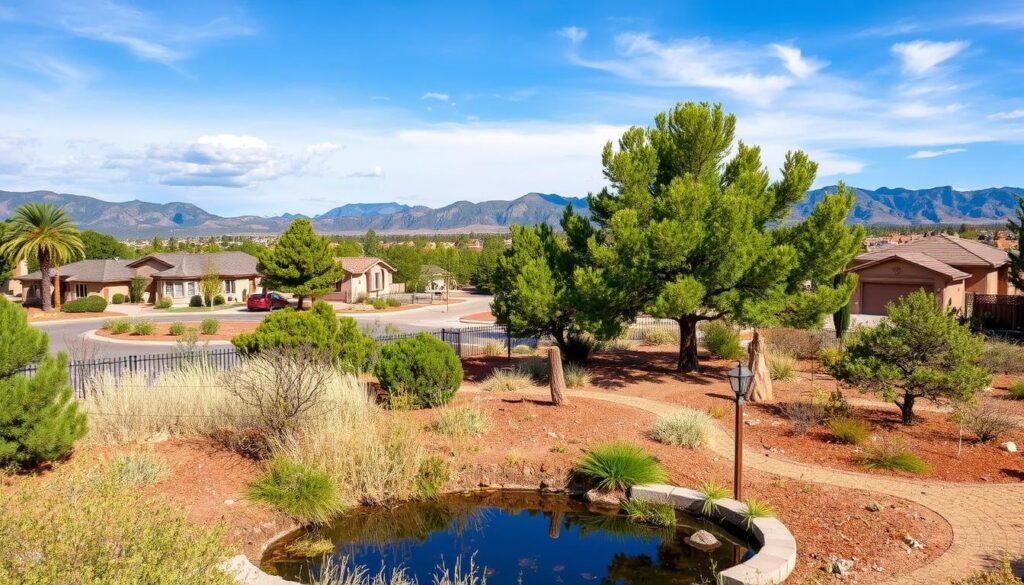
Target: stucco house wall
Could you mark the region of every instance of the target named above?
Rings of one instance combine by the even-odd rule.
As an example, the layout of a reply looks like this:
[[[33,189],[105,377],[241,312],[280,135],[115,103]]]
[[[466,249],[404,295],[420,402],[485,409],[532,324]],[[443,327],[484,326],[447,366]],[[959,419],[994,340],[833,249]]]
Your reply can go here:
[[[851,313],[862,314],[865,308],[865,284],[880,284],[919,285],[928,290],[934,292],[942,306],[951,306],[958,309],[963,309],[963,282],[949,282],[948,277],[895,257],[893,260],[858,270],[858,284],[851,299]]]

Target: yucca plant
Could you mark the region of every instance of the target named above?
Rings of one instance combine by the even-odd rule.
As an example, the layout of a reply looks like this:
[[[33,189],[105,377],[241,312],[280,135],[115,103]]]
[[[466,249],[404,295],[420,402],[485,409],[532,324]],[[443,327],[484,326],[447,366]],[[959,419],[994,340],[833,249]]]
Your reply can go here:
[[[655,457],[636,445],[624,442],[612,442],[594,448],[575,466],[575,472],[596,482],[599,489],[606,491],[625,490],[635,485],[663,482],[667,480],[667,473]]]
[[[771,505],[766,502],[751,497],[745,500],[742,515],[746,522],[748,530],[752,525],[754,520],[760,518],[775,517],[775,512]]]
[[[704,497],[700,510],[701,514],[705,516],[711,516],[717,509],[717,502],[729,496],[730,491],[725,487],[712,480],[708,480],[699,485],[697,489]]]

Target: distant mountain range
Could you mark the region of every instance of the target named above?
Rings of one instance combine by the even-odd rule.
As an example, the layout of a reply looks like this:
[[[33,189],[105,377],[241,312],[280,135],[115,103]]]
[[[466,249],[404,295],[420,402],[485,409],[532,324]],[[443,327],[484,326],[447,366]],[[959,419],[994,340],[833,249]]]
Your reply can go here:
[[[565,206],[571,203],[580,213],[589,214],[586,199],[531,192],[516,199],[478,202],[461,201],[439,208],[389,203],[349,203],[310,218],[317,230],[326,233],[361,233],[371,228],[383,233],[483,232],[506,231],[511,224],[557,224]],[[90,197],[44,191],[26,192],[0,192],[0,218],[6,218],[20,205],[27,202],[43,201],[67,208],[81,229],[91,229],[124,237],[134,237],[279,233],[300,213],[274,217],[245,216],[223,217],[209,213],[190,203],[107,202]],[[1024,189],[1008,187],[961,191],[948,187],[914,190],[884,187],[876,190],[854,188],[857,201],[850,221],[870,224],[908,225],[915,224],[1001,223],[1014,214],[1018,195],[1024,196]],[[810,191],[806,200],[794,207],[792,220],[805,216],[825,194],[837,190],[831,186]]]

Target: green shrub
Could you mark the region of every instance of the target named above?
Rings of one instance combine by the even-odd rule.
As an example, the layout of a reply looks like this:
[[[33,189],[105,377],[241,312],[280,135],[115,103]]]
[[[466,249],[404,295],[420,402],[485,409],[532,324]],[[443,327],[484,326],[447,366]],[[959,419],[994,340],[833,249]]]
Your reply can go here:
[[[152,281],[149,277],[137,276],[131,279],[129,283],[129,293],[128,298],[131,303],[138,303],[142,302],[145,290]]]
[[[831,434],[837,441],[848,444],[859,445],[863,444],[868,438],[871,428],[869,423],[862,419],[842,416],[844,417],[831,418],[828,422],[828,427]]]
[[[126,296],[122,293],[116,293],[112,295],[111,300],[112,304],[122,304],[126,301]]]
[[[235,579],[222,571],[221,565],[232,553],[224,544],[224,526],[204,527],[189,521],[186,511],[169,505],[164,498],[142,496],[136,488],[127,487],[115,469],[99,472],[93,469],[66,469],[26,485],[0,502],[0,584],[98,584],[125,585],[138,583],[161,584],[202,583],[206,585],[233,585]]]
[[[823,407],[824,411],[824,416],[828,419],[845,417],[849,417],[852,413],[852,409],[845,395],[837,388],[831,392]]]
[[[796,370],[797,366],[796,359],[791,355],[778,350],[768,351],[767,363],[772,381],[788,381],[796,378]]]
[[[739,332],[731,325],[722,321],[711,321],[702,326],[702,345],[713,355],[723,359],[741,359],[746,353],[741,344]]]
[[[700,511],[702,515],[709,516],[717,510],[717,502],[721,500],[729,497],[730,493],[729,489],[712,480],[704,481],[697,489],[705,498],[702,502]]]
[[[226,303],[224,295],[218,294],[213,297],[213,305],[216,306],[223,305]]]
[[[993,374],[1019,374],[1024,373],[1024,346],[1010,341],[990,338],[985,340],[981,360],[981,365]]]
[[[656,327],[645,331],[643,335],[644,342],[648,345],[654,346],[676,344],[679,342],[679,333],[677,329],[671,329],[663,327]]]
[[[429,498],[436,496],[449,480],[451,475],[450,468],[446,460],[436,455],[431,455],[422,460],[416,479],[417,491],[420,497]]]
[[[88,295],[90,296],[69,301],[65,303],[61,306],[61,311],[68,313],[103,312],[107,307],[107,302],[103,297],[96,295]]]
[[[906,471],[912,473],[924,473],[930,468],[926,463],[913,453],[899,440],[889,437],[884,437],[876,443],[868,446],[857,458],[858,463],[869,469]]]
[[[529,388],[534,385],[534,380],[532,376],[522,368],[517,367],[495,369],[483,382],[480,387],[485,391],[494,392],[510,392],[521,391]]]
[[[491,422],[488,413],[475,404],[466,406],[448,407],[441,410],[435,418],[431,425],[431,429],[446,437],[458,439],[470,437],[481,437],[489,430]]]
[[[588,386],[591,382],[591,375],[588,369],[583,365],[571,363],[567,363],[563,369],[563,374],[567,388],[582,388]]]
[[[623,442],[612,442],[597,447],[588,453],[574,468],[574,472],[595,482],[598,488],[606,491],[617,490],[625,490],[635,485],[666,482],[667,478],[666,472],[656,458],[637,445]]]
[[[210,318],[212,319],[205,319],[201,321],[200,328],[201,333],[205,335],[215,335],[219,330],[220,324],[218,320]]]
[[[711,416],[705,411],[683,408],[675,412],[658,418],[651,433],[652,439],[665,444],[681,446],[693,449],[705,446],[709,444],[713,421]]]
[[[343,509],[334,480],[324,471],[279,456],[270,462],[264,473],[248,486],[245,494],[248,499],[265,504],[288,515],[302,523],[324,523]]]
[[[126,318],[120,318],[118,319],[109,319],[104,321],[103,326],[104,329],[116,335],[128,333],[131,329],[132,324],[130,320]]]
[[[563,359],[570,363],[585,363],[593,352],[597,351],[602,344],[590,334],[585,334],[571,333],[566,336],[564,345],[561,348]]]
[[[1010,557],[1004,556],[1000,561],[998,567],[977,571],[969,577],[951,582],[951,585],[1024,585],[1024,581],[1015,576]]]
[[[1008,389],[1008,394],[1009,398],[1016,400],[1024,400],[1024,380],[1017,380],[1012,383]]]
[[[985,405],[972,408],[963,415],[963,426],[974,433],[980,442],[986,443],[996,439],[1016,429],[1018,425],[1016,417],[1004,411]]]
[[[816,358],[825,370],[831,372],[840,362],[842,358],[842,349],[838,347],[826,347],[819,351]]]
[[[363,333],[354,319],[347,317],[338,318],[330,304],[317,300],[309,311],[300,312],[290,308],[271,313],[257,327],[253,333],[244,333],[234,337],[232,342],[242,355],[253,355],[272,348],[287,348],[305,353],[312,352],[322,353],[336,361],[343,370],[350,372],[367,371],[377,349],[375,341]]]
[[[203,299],[201,295],[194,295],[190,297],[189,306],[192,307],[203,307],[204,303]]]
[[[152,335],[156,329],[153,321],[149,319],[140,319],[133,322],[132,327],[132,334],[139,336]]]
[[[154,308],[163,310],[171,308],[173,305],[173,301],[169,298],[161,298],[154,304]]]
[[[744,508],[741,514],[745,520],[748,530],[752,525],[754,519],[761,518],[774,517],[775,513],[774,509],[768,503],[751,497],[746,499],[744,503]]]
[[[675,527],[677,520],[675,508],[672,505],[660,503],[654,503],[639,499],[627,499],[622,502],[622,509],[630,521],[643,524],[648,524],[663,527]]]
[[[401,339],[383,347],[380,357],[374,367],[374,371],[382,388],[391,396],[400,396],[410,401],[412,407],[432,407],[447,404],[454,396],[462,381],[463,373],[461,362],[449,345],[427,333],[423,332],[414,337]]]
[[[184,322],[175,322],[170,325],[168,330],[170,335],[175,336],[180,336],[186,333],[187,328]]]

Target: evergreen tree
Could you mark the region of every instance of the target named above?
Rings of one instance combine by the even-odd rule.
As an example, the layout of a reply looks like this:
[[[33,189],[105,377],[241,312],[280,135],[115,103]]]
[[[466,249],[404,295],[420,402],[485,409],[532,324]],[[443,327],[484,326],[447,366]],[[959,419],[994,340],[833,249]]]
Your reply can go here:
[[[298,309],[302,309],[305,297],[323,295],[333,291],[336,283],[344,278],[344,273],[339,264],[334,260],[328,238],[317,235],[314,231],[312,225],[307,219],[300,218],[294,220],[281,235],[275,247],[259,256],[258,269],[264,276],[264,286],[295,294],[298,298]]]
[[[739,143],[731,160],[726,160],[734,144],[735,116],[723,112],[720,105],[685,103],[658,115],[652,128],[633,127],[623,134],[616,149],[610,141],[602,153],[604,172],[612,187],[589,198],[593,221],[599,228],[591,242],[595,266],[584,268],[577,286],[600,301],[586,304],[601,311],[593,317],[606,328],[631,321],[641,312],[678,321],[680,332],[678,371],[697,370],[697,326],[702,321],[729,319],[744,325],[765,326],[779,323],[796,326],[820,326],[824,319],[847,302],[857,282],[852,277],[837,285],[833,281],[860,249],[864,228],[844,225],[855,198],[844,187],[820,200],[809,217],[797,224],[784,224],[794,204],[804,199],[818,168],[802,151],[787,153],[781,179],[773,183],[761,162],[759,148]]]
[[[83,230],[80,235],[84,249],[84,259],[98,259],[131,258],[134,256],[134,251],[129,247],[122,243],[112,236],[91,230]]]
[[[378,237],[373,229],[368,229],[363,238],[362,243],[362,252],[364,256],[370,256],[379,257],[383,252],[383,248]]]
[[[392,246],[383,250],[383,256],[386,262],[395,268],[394,281],[405,283],[407,292],[422,292],[424,285],[422,274],[423,254],[419,248],[404,246]]]
[[[497,276],[496,272],[500,260],[505,251],[505,245],[502,236],[490,235],[482,238],[482,248],[472,274],[471,281],[481,292],[491,293],[495,290],[493,284]]]
[[[1021,256],[1020,244],[1024,241],[1024,198],[1018,196],[1018,206],[1016,212],[1016,220],[1008,220],[1007,229],[1015,236],[1018,242],[1018,250],[1009,252],[1010,261],[1009,277],[1010,281],[1018,291],[1024,291],[1024,260]]]
[[[7,256],[0,254],[0,284],[4,283],[12,278],[14,269],[14,264]],[[7,221],[0,220],[0,245],[8,239],[8,232],[11,229]]]
[[[68,379],[67,356],[62,353],[55,358],[47,356],[48,338],[46,333],[28,326],[26,314],[22,308],[0,297],[0,467],[11,465],[26,467],[61,458],[70,451],[75,441],[84,436],[86,429],[86,416],[79,412]],[[32,363],[38,363],[38,369],[32,377],[15,372]]]

